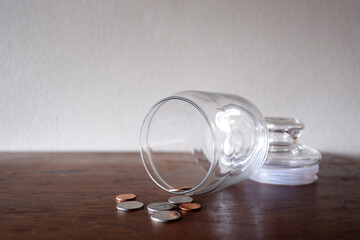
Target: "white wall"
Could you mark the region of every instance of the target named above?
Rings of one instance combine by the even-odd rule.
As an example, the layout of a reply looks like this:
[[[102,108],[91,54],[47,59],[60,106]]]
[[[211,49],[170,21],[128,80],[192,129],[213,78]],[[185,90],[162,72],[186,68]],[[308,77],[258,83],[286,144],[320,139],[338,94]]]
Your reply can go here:
[[[137,150],[139,129],[144,116],[155,101],[177,91],[191,89],[236,93],[254,102],[266,116],[284,116],[297,117],[305,122],[307,128],[302,138],[302,142],[326,152],[360,155],[360,1],[149,1],[116,1],[42,0],[38,1],[0,0],[0,150]]]

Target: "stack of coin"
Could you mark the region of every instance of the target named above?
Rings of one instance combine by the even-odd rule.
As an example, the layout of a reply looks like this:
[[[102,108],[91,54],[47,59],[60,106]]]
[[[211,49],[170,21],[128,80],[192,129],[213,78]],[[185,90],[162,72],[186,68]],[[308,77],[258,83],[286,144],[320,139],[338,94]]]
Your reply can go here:
[[[147,208],[151,213],[150,217],[153,221],[162,222],[168,222],[175,221],[181,218],[181,214],[178,212],[171,209],[175,209],[175,205],[171,203],[167,202],[155,202],[157,203],[152,203],[148,205],[147,204]]]
[[[117,196],[116,195],[116,200],[117,204],[116,208],[121,211],[129,211],[141,209],[145,206],[144,205],[142,202],[136,201],[131,201],[136,199],[136,195],[132,193],[128,193],[130,194],[121,194]]]
[[[193,198],[187,196],[179,195],[168,198],[168,202],[158,202],[152,203],[147,205],[147,210],[152,213],[150,216],[153,221],[160,222],[170,222],[178,220],[182,217],[181,213],[175,210],[175,208],[186,212],[199,210],[201,209],[201,205],[197,203],[193,203]],[[136,199],[136,195],[131,193],[126,194],[121,194],[116,197],[117,206],[116,206],[118,210],[123,211],[131,211],[141,209],[144,207],[144,203],[137,201],[133,201]],[[182,188],[187,188],[186,186]]]

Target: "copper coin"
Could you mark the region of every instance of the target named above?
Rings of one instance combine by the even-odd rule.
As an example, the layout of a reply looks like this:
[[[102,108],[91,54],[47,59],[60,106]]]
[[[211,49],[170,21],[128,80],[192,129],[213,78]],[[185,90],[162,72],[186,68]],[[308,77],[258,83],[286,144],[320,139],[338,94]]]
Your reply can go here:
[[[199,210],[201,209],[201,205],[197,203],[182,203],[184,204],[180,204],[179,207],[181,210],[186,211],[194,211]]]
[[[172,192],[177,192],[190,190],[193,188],[189,186],[183,186],[185,187],[174,188],[170,188],[169,191]]]
[[[133,200],[137,197],[135,196],[137,195],[130,193],[126,194],[121,194],[116,196],[116,201],[118,202],[122,202],[126,201]]]

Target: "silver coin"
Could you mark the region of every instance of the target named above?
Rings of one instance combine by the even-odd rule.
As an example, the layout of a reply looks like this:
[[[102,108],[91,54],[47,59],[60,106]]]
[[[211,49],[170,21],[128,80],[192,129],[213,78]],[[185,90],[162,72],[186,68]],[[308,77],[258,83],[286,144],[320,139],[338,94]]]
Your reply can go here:
[[[171,210],[175,207],[172,203],[166,202],[159,202],[157,203],[152,203],[148,205],[147,204],[147,209],[150,211],[162,211]]]
[[[181,214],[179,212],[175,211],[159,211],[151,214],[151,218],[153,221],[162,222],[168,222],[177,220],[181,218]]]
[[[128,211],[140,209],[144,207],[144,204],[142,202],[136,201],[125,201],[127,202],[122,202],[118,204],[116,205],[118,206],[116,206],[118,210],[124,211]]]
[[[167,200],[171,203],[176,204],[189,203],[193,201],[193,198],[192,198],[188,196],[175,196],[171,197]]]

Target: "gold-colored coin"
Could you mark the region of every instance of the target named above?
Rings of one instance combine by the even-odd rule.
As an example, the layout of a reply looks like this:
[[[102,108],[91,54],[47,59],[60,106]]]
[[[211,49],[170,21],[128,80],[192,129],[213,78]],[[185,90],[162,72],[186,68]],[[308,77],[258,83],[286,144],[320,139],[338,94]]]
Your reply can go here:
[[[136,199],[136,195],[132,193],[127,193],[129,194],[121,194],[116,196],[116,201],[118,202],[122,202],[131,200],[135,200]]]
[[[194,211],[199,210],[201,209],[201,205],[197,203],[182,203],[184,204],[180,204],[179,207],[181,210],[186,211]]]
[[[185,187],[174,188],[170,188],[169,191],[173,192],[177,192],[190,190],[193,188],[189,186],[183,186]]]

